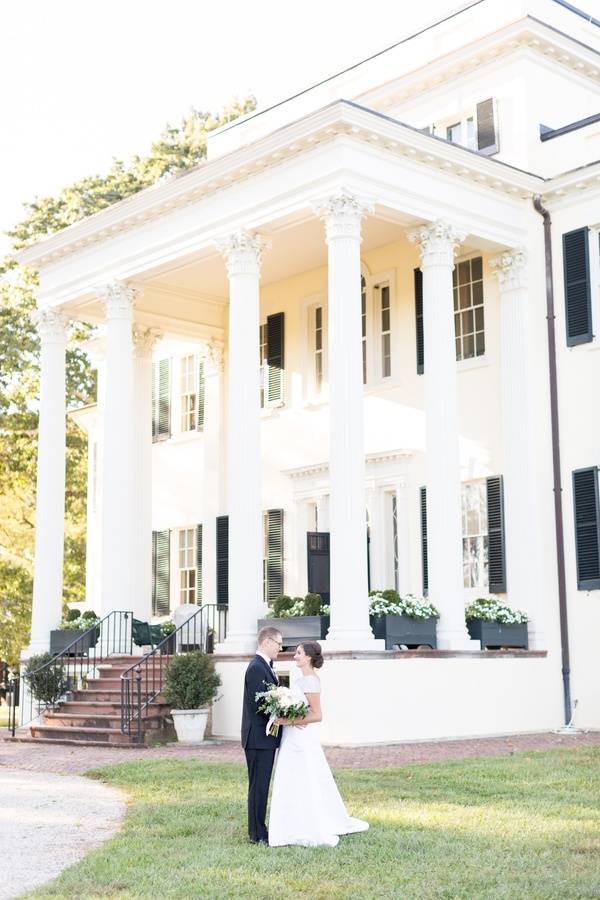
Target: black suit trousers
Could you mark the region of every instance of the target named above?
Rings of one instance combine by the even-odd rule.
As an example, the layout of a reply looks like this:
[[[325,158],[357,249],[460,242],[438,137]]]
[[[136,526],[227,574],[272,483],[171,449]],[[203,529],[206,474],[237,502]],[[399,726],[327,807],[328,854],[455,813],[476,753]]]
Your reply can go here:
[[[248,793],[248,830],[250,840],[254,842],[263,841],[268,842],[268,832],[265,823],[269,788],[274,761],[276,748],[270,749],[261,749],[245,748],[249,782]]]

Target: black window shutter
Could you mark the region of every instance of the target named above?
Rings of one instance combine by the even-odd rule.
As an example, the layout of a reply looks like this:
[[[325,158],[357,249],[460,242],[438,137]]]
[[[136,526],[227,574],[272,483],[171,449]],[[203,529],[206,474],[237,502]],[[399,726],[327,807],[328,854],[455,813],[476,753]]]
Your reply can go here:
[[[423,305],[423,275],[420,268],[414,268],[414,275],[415,310],[416,320],[416,344],[417,374],[424,374],[424,328]]]
[[[423,594],[425,598],[428,594],[428,559],[427,536],[427,519],[426,496],[426,488],[424,485],[420,490],[421,522],[421,535],[422,557],[422,572]]]
[[[171,383],[171,359],[162,359],[158,364],[158,392],[156,418],[156,440],[164,440],[170,438],[170,405]]]
[[[490,592],[503,593],[507,592],[506,576],[503,495],[503,476],[497,476],[486,479],[487,497],[488,531],[488,565],[489,587]]]
[[[158,616],[168,615],[170,611],[170,532],[168,529],[163,531],[153,531],[152,536],[152,614]]]
[[[151,372],[151,397],[152,419],[152,442],[156,441],[158,432],[158,421],[156,395],[156,363],[152,361]]]
[[[204,431],[204,418],[205,396],[205,368],[204,359],[200,359],[198,369],[197,409],[197,422],[196,427],[198,431]]]
[[[267,511],[267,537],[268,549],[267,572],[267,602],[271,602],[283,593],[284,558],[283,543],[284,539],[283,526],[283,509],[275,509]]]
[[[196,531],[196,563],[197,567],[196,588],[197,597],[196,601],[198,606],[202,606],[202,524],[198,524]]]
[[[285,376],[284,365],[284,313],[282,312],[267,317],[267,360],[269,368],[268,377],[268,403],[279,402],[283,405],[284,399]]]
[[[477,104],[476,110],[477,128],[477,145],[479,152],[489,155],[499,152],[499,146],[497,122],[497,117],[495,113],[495,106],[493,98],[487,100]]]
[[[588,228],[585,227],[563,235],[563,255],[565,290],[567,347],[591,341],[593,337],[592,330],[589,253]]]
[[[229,569],[228,550],[229,529],[228,528],[228,516],[219,516],[216,520],[217,591],[217,605],[228,605],[228,573]]]
[[[600,519],[598,489],[598,469],[594,467],[573,472],[573,484],[577,573],[578,590],[592,590],[600,588]]]

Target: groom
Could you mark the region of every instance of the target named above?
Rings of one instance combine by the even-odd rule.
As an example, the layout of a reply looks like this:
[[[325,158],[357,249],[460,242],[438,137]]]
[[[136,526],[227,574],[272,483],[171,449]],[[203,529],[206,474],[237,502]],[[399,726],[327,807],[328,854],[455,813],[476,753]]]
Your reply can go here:
[[[258,651],[246,669],[244,687],[241,738],[246,757],[249,783],[248,796],[248,830],[251,843],[268,844],[268,834],[265,822],[269,787],[274,762],[275,752],[280,742],[280,736],[266,735],[268,717],[262,713],[256,713],[259,703],[255,699],[256,693],[266,691],[266,685],[278,684],[278,680],[272,668],[272,664],[282,647],[282,635],[279,630],[272,626],[266,626],[258,633]]]

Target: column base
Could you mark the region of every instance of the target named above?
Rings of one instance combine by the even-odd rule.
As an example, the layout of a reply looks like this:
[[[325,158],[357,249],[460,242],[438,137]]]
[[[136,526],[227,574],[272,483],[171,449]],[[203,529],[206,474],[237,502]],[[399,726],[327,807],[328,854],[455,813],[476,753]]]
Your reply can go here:
[[[48,640],[37,640],[33,642],[21,652],[21,660],[27,660],[33,656],[42,654],[50,651],[50,640],[48,635]]]

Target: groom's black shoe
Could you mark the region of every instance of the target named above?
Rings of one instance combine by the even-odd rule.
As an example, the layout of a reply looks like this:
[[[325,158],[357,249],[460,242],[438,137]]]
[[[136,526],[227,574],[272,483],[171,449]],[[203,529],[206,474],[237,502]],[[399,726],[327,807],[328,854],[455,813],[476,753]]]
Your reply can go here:
[[[258,840],[250,840],[250,843],[253,844],[264,845],[268,846],[268,840],[262,839]]]

